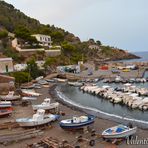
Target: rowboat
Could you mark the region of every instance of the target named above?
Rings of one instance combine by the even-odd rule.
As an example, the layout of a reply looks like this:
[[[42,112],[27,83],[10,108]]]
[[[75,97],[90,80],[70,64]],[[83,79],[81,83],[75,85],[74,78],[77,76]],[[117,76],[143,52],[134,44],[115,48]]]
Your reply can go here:
[[[16,122],[22,127],[33,127],[37,126],[51,123],[53,121],[58,120],[60,116],[58,115],[51,114],[45,115],[45,110],[39,109],[36,114],[34,114],[32,118],[22,118],[16,119]]]
[[[119,125],[109,128],[102,132],[102,137],[105,138],[111,138],[109,139],[116,138],[126,138],[130,136],[135,134],[137,130],[137,127],[130,127],[123,125]]]
[[[94,124],[95,117],[91,115],[87,115],[78,117],[75,116],[70,119],[66,119],[59,122],[61,123],[59,123],[61,128],[66,129],[79,129],[92,124],[93,122]]]

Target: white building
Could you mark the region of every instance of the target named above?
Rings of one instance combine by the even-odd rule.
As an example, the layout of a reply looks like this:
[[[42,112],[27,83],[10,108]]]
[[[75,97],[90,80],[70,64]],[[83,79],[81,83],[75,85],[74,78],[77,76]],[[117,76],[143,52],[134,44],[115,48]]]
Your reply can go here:
[[[38,34],[35,34],[31,36],[33,36],[38,40],[36,41],[40,42],[40,45],[43,46],[51,46],[52,40],[51,42],[51,37],[46,35]]]
[[[13,66],[13,62],[12,58],[0,58],[0,73],[2,73],[13,72],[14,70]]]

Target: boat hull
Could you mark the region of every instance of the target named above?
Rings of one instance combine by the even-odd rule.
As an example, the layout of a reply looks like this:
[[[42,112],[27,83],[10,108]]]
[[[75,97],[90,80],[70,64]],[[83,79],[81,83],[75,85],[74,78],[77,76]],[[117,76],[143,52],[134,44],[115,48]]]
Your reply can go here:
[[[130,136],[135,134],[137,130],[137,127],[133,128],[128,131],[123,132],[114,134],[106,135],[107,134],[102,134],[102,137],[107,139],[120,138],[126,138]]]
[[[7,108],[9,109],[0,109],[0,118],[7,116],[11,114],[12,114],[12,109],[10,108],[11,109]]]
[[[43,119],[45,120],[37,121],[29,121],[29,118],[25,118],[17,119],[16,122],[22,127],[33,127],[47,124],[51,123],[51,122],[59,119],[59,115],[54,115],[54,117],[50,118],[50,116],[46,115],[48,116],[44,116],[47,117]]]
[[[59,107],[59,103],[53,103],[51,104],[46,106],[40,105],[32,105],[34,111],[35,110],[41,109],[48,110],[54,109]]]
[[[85,122],[77,123],[63,123],[61,122],[59,123],[61,128],[66,129],[80,129],[86,126],[93,124],[94,122],[95,117],[91,117],[91,120]]]

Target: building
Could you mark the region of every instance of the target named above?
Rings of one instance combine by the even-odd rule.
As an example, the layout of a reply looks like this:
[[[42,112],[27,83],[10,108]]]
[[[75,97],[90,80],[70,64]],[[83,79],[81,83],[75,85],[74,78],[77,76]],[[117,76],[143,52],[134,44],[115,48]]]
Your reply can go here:
[[[89,47],[87,48],[92,49],[96,49],[100,51],[101,51],[101,50],[100,46],[93,44],[94,45],[89,45]]]
[[[49,46],[50,47],[52,42],[51,39],[51,37],[46,35],[38,34],[33,34],[35,35],[31,35],[33,36],[38,40],[36,41],[40,42],[40,45],[43,46]]]
[[[2,73],[13,72],[14,70],[13,66],[13,62],[12,58],[0,58],[0,73]]]

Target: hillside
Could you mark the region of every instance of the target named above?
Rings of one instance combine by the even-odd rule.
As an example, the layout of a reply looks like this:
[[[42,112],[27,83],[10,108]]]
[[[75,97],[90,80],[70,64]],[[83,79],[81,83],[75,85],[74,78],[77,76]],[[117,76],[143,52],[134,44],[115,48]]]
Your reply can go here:
[[[38,20],[31,18],[27,16],[19,10],[15,8],[14,7],[14,6],[3,1],[0,1],[0,52],[7,56],[12,56],[16,62],[23,59],[19,54],[12,51],[10,43],[11,39],[7,37],[5,33],[2,32],[5,31],[15,33],[18,28],[22,27],[27,30],[27,33],[31,35],[32,34],[37,33],[41,34],[50,35],[52,39],[53,43],[53,45],[61,45],[62,47],[62,55],[55,61],[59,64],[70,64],[75,63],[83,58],[83,60],[105,59],[115,60],[120,59],[125,59],[138,58],[135,55],[128,53],[123,50],[116,49],[112,47],[106,46],[101,46],[101,42],[99,41],[94,41],[94,39],[91,39],[87,41],[83,42],[80,41],[79,37],[77,37],[73,34],[68,32],[61,28],[56,27],[53,25],[46,24],[48,25],[41,24]],[[89,47],[90,45],[94,45],[98,47],[100,49],[90,49]]]

